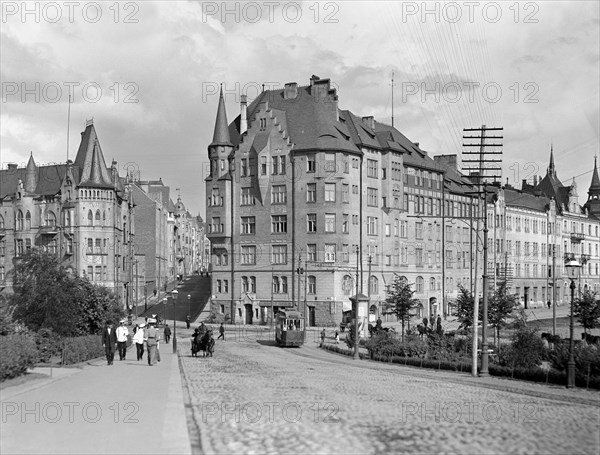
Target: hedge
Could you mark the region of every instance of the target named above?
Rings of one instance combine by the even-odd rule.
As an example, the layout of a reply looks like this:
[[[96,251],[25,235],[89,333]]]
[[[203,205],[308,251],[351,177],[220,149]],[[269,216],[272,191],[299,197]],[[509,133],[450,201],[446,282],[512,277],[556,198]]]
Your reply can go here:
[[[12,335],[0,336],[0,382],[25,374],[28,368],[33,367],[38,360],[38,352],[36,348],[36,344],[33,338],[27,334],[14,334]]]
[[[567,381],[566,372],[558,371],[554,369],[543,369],[539,367],[533,368],[512,368],[490,363],[488,369],[490,376],[507,377],[515,379],[522,380],[562,385],[566,385]],[[413,357],[389,356],[376,354],[372,354],[370,358],[375,361],[425,368],[443,370],[462,372],[470,372],[472,368],[472,363],[468,362],[454,362],[439,360],[428,359],[421,357]],[[576,373],[576,387],[600,389],[600,377],[595,376],[578,370]],[[321,347],[326,350],[349,356],[353,356],[353,351],[334,345],[326,344]],[[367,359],[370,357],[365,354],[360,354],[361,359]]]

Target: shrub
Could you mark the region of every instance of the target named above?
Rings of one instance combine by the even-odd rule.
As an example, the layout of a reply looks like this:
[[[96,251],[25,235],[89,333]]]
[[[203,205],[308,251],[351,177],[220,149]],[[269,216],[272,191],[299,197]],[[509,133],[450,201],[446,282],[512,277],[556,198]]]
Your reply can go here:
[[[501,365],[517,368],[534,368],[538,366],[544,358],[544,348],[543,343],[536,329],[520,323],[515,330],[511,337],[511,344],[503,351],[501,351]]]
[[[60,356],[62,355],[62,342],[61,337],[48,328],[39,329],[35,336],[35,341],[38,352],[39,361],[45,363],[50,363],[51,357]]]
[[[15,334],[0,337],[0,382],[26,373],[28,368],[32,367],[38,360],[38,354],[35,341],[29,334]]]
[[[67,338],[64,339],[63,361],[65,365],[73,364],[96,358],[103,356],[105,352],[99,336],[95,335],[88,335],[86,336]]]
[[[406,336],[404,343],[394,334],[386,332],[379,332],[365,342],[365,346],[369,351],[371,355],[388,356],[417,357],[424,357],[427,351],[427,342],[417,336]]]
[[[600,378],[600,350],[593,346],[586,346],[580,343],[574,345],[573,353],[576,367],[576,371],[584,375],[588,375],[588,369],[591,376]],[[569,343],[556,344],[553,350],[549,351],[548,356],[551,363],[554,368],[560,371],[566,371],[569,357]]]

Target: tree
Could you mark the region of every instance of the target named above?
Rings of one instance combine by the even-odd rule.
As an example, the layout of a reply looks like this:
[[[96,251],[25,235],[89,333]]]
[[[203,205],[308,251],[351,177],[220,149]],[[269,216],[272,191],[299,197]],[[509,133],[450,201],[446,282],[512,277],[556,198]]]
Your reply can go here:
[[[510,294],[508,290],[507,281],[502,281],[497,288],[491,297],[488,312],[488,320],[490,324],[496,328],[496,330],[498,341],[498,352],[500,348],[500,330],[506,326],[515,308],[518,308],[518,296],[515,294]]]
[[[392,306],[393,311],[396,315],[397,319],[401,321],[402,327],[402,340],[404,340],[405,326],[405,322],[410,323],[411,311],[420,303],[418,299],[413,298],[415,291],[411,290],[410,285],[405,282],[406,281],[397,275],[388,288],[386,302]]]
[[[36,248],[19,258],[14,270],[14,294],[11,299],[11,304],[14,308],[14,320],[21,321],[30,329],[36,331],[42,328],[48,328],[63,336],[73,336],[99,332],[107,318],[115,320],[121,317],[124,313],[119,307],[115,299],[104,289],[93,285],[86,279],[70,273],[60,265],[55,255]]]
[[[580,325],[584,328],[584,332],[587,334],[589,330],[600,327],[600,301],[596,301],[596,296],[588,290],[583,292],[580,298],[575,300],[574,304],[573,313]]]
[[[458,297],[456,306],[457,308],[457,318],[460,323],[459,328],[466,330],[473,326],[474,300],[473,294],[467,289],[461,285],[459,285],[459,289],[460,293]],[[479,319],[482,320],[482,304],[479,307]]]

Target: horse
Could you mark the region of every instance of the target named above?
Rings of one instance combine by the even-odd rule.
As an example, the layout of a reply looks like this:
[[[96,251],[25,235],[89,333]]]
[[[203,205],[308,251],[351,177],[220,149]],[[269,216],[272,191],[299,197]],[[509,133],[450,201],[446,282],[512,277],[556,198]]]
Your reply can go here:
[[[197,357],[197,353],[201,350],[203,351],[203,357],[209,356],[213,357],[215,341],[212,335],[212,331],[207,331],[202,335],[198,334],[192,341],[192,355]]]

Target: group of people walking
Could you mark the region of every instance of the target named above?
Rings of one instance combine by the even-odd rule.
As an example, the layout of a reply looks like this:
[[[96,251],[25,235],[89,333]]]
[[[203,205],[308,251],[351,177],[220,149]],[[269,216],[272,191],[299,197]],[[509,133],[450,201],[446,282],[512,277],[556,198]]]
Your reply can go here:
[[[152,366],[160,361],[160,353],[159,348],[161,339],[159,331],[156,326],[158,321],[154,318],[146,318],[146,322],[135,326],[132,341],[136,348],[137,361],[143,360],[144,352],[146,346],[148,365]],[[112,321],[107,321],[106,326],[102,333],[102,342],[105,352],[108,365],[113,365],[115,352],[115,346],[119,353],[119,357],[121,361],[126,359],[127,343],[129,334],[129,330],[125,325],[126,320],[121,320],[118,327],[114,330]],[[166,323],[163,332],[165,342],[168,343],[171,335],[171,329]]]

